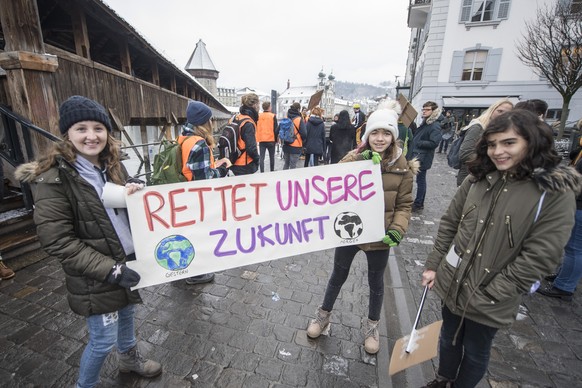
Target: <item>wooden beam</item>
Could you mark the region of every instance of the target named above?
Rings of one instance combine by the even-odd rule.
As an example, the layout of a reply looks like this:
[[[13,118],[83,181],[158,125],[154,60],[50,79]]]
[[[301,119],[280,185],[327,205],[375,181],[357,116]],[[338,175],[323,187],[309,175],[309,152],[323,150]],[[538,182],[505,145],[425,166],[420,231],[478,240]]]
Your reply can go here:
[[[90,44],[88,31],[85,14],[81,8],[79,7],[78,3],[75,2],[71,4],[72,8],[71,13],[72,24],[74,37],[76,54],[84,58],[91,59],[90,54]]]
[[[45,53],[41,26],[38,13],[37,1],[31,0],[0,0],[0,24],[2,27],[5,43],[4,51],[25,51],[37,53]]]
[[[119,46],[120,52],[121,71],[127,74],[132,75],[131,59],[129,51],[129,47],[126,39],[124,38],[120,38]]]
[[[152,64],[152,83],[158,86],[160,85],[159,71],[157,62],[154,61]]]
[[[42,71],[47,72],[55,72],[58,67],[58,60],[56,56],[48,54],[40,54],[22,51],[12,51],[10,52],[4,52],[0,53],[0,66],[5,70],[21,69]]]

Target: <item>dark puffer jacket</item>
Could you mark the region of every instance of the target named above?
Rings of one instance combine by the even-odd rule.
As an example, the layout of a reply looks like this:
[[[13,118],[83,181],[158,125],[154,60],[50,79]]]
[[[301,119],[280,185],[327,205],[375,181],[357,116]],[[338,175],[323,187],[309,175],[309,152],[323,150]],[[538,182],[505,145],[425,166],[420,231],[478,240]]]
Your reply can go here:
[[[421,171],[431,169],[435,151],[442,138],[440,127],[440,121],[443,117],[441,115],[441,108],[437,108],[427,119],[423,121],[414,134],[412,145],[412,157],[419,159]]]
[[[83,316],[88,316],[116,311],[130,304],[142,303],[138,292],[107,283],[106,279],[114,264],[126,262],[125,252],[112,224],[93,186],[83,179],[72,165],[60,158],[57,166],[37,175],[37,163],[30,163],[20,166],[16,173],[17,179],[32,183],[35,202],[34,220],[37,226],[37,232],[42,246],[48,254],[59,259],[65,272],[69,306],[74,312]]]
[[[324,121],[320,117],[316,116],[310,116],[306,125],[307,129],[307,136],[306,141],[304,144],[306,154],[322,155],[324,154],[326,142],[325,141],[325,132]]]

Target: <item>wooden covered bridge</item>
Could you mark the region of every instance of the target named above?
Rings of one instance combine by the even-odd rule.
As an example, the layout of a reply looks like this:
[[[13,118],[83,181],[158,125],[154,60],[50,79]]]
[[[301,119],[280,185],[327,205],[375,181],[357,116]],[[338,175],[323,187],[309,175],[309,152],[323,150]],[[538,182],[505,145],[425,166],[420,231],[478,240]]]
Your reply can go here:
[[[0,179],[0,251],[7,263],[16,269],[25,265],[31,257],[41,255],[31,219],[32,200],[26,186],[21,186],[12,176],[17,165],[37,158],[58,135],[58,106],[71,95],[84,95],[101,103],[109,112],[114,128],[114,134],[129,147],[126,151],[131,159],[139,163],[139,171],[149,171],[150,164],[148,148],[164,137],[175,137],[180,125],[184,123],[186,106],[190,99],[201,101],[210,106],[219,125],[229,117],[228,110],[193,77],[160,54],[131,26],[100,0],[0,0]]]

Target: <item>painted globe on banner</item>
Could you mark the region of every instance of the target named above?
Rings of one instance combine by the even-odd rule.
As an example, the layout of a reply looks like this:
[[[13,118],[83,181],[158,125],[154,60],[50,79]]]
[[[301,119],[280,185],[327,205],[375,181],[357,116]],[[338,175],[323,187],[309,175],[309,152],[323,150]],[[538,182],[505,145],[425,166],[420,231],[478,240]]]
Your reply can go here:
[[[179,270],[187,268],[192,261],[195,255],[195,251],[193,245],[186,237],[179,235],[172,235],[165,238],[159,242],[154,252],[157,263],[162,267],[168,270]]]
[[[338,215],[335,220],[334,225],[334,229],[337,236],[343,239],[354,239],[358,237],[362,234],[363,230],[363,223],[360,217],[356,213],[350,212],[343,212]]]

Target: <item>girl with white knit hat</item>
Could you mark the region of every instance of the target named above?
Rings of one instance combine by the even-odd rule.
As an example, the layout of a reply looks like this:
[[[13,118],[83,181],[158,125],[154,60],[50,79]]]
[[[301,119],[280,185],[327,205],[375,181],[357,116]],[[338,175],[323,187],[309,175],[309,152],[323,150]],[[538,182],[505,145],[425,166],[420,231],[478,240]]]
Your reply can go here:
[[[398,142],[398,119],[401,109],[398,102],[390,100],[381,103],[368,119],[360,146],[346,155],[339,163],[370,159],[381,164],[382,180],[384,195],[384,205],[385,235],[382,240],[372,243],[339,247],[335,249],[333,271],[328,283],[322,305],[318,308],[316,318],[311,321],[307,329],[307,335],[311,338],[318,338],[330,324],[331,312],[336,299],[348,275],[354,257],[361,249],[366,254],[368,265],[368,279],[370,291],[368,313],[363,326],[365,335],[364,346],[366,352],[373,354],[379,352],[379,337],[377,328],[379,323],[384,291],[383,275],[388,261],[389,249],[398,245],[407,230],[411,213],[413,176],[418,172],[419,164],[416,160],[407,161]]]

